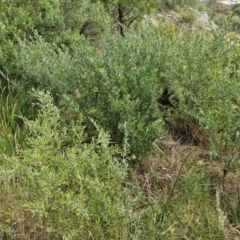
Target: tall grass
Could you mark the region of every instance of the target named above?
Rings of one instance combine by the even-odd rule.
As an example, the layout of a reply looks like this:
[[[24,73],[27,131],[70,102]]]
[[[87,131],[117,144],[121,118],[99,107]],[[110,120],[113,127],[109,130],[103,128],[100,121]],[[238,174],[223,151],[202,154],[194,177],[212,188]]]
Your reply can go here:
[[[2,90],[1,88],[0,101],[0,143],[1,141],[0,148],[0,153],[3,154],[7,154],[7,155],[11,154],[23,144],[24,134],[22,134],[21,123],[22,123],[21,116],[21,109],[23,105],[21,107],[21,103],[22,99],[18,99],[18,95],[14,96],[13,92],[12,92],[11,88],[3,88]]]

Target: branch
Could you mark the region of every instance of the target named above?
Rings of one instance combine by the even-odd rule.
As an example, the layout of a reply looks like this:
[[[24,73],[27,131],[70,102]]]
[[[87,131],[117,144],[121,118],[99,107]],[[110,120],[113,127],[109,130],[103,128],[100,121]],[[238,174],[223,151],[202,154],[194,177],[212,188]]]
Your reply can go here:
[[[124,31],[123,24],[124,26],[124,8],[120,2],[118,5],[118,18],[120,25],[120,33],[123,37],[125,36]]]

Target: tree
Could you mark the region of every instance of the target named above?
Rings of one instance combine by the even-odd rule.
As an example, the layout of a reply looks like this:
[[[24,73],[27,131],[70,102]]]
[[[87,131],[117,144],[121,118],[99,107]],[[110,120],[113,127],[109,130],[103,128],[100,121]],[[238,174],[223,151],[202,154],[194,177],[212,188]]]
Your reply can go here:
[[[125,29],[128,28],[132,25],[134,21],[148,13],[156,6],[157,2],[156,0],[101,0],[107,12],[111,15],[114,20],[117,29],[123,37],[124,35],[125,37]]]

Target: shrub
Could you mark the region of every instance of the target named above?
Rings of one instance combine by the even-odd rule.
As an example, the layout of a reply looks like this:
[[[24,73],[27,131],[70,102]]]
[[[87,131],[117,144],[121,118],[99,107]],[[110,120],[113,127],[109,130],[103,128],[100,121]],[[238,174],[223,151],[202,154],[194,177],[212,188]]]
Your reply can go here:
[[[48,43],[38,36],[33,42],[19,41],[19,45],[14,52],[15,60],[5,67],[14,77],[14,87],[24,92],[33,87],[50,90],[57,105],[61,107],[66,117],[69,121],[81,111],[87,119],[91,118],[105,130],[109,132],[113,143],[122,146],[127,137],[130,147],[130,154],[135,155],[139,160],[153,149],[154,144],[163,130],[163,119],[157,101],[166,89],[171,95],[169,99],[174,108],[173,114],[166,121],[174,123],[180,134],[184,133],[199,142],[211,143],[219,154],[223,152],[223,143],[234,141],[235,137],[234,131],[238,129],[237,112],[234,106],[238,106],[238,99],[234,89],[238,89],[237,80],[239,74],[237,48],[230,45],[224,29],[219,29],[205,35],[188,30],[184,31],[169,25],[159,24],[155,29],[145,26],[140,31],[128,32],[124,38],[114,35],[107,31],[99,35],[99,49],[91,47],[86,40],[74,37],[68,47],[64,46],[60,48],[53,44]],[[93,125],[86,119],[86,126],[90,134],[94,137],[95,131]],[[231,111],[226,120],[227,105],[231,105]],[[224,102],[221,107],[219,106],[220,96],[224,96]],[[227,123],[232,127],[227,130],[222,127]]]
[[[240,17],[236,15],[237,16],[233,16],[232,21],[232,26],[233,30],[238,31],[240,31]]]
[[[240,123],[237,119],[238,114],[239,98],[237,95],[239,88],[238,80],[239,74],[239,66],[237,65],[239,48],[231,42],[231,44],[223,30],[213,32],[211,38],[194,34],[188,32],[177,39],[173,44],[171,55],[168,59],[170,68],[165,73],[165,79],[167,79],[168,84],[180,100],[172,115],[173,118],[179,117],[179,125],[175,128],[181,129],[189,136],[193,136],[198,143],[202,141],[205,144],[211,145],[211,154],[222,158],[222,156],[227,155],[239,148],[236,139],[236,134],[239,130]],[[226,162],[226,159],[222,162]]]
[[[197,18],[195,13],[192,9],[184,8],[181,12],[182,19],[184,23],[193,24],[194,22],[194,20],[195,22]]]
[[[215,14],[213,18],[213,20],[216,24],[220,26],[224,26],[226,23],[226,21],[227,19],[225,14],[218,13],[220,14]]]
[[[235,8],[232,10],[233,14],[237,15],[239,18],[240,14],[240,6],[236,7],[238,8]]]
[[[157,104],[157,99],[161,90],[161,86],[159,86],[157,71],[158,67],[158,60],[153,48],[150,47],[151,43],[144,38],[136,38],[134,35],[130,34],[123,39],[110,37],[103,39],[103,51],[100,59],[94,60],[88,77],[83,77],[80,90],[81,97],[78,100],[80,108],[83,109],[85,114],[94,119],[109,131],[113,141],[121,145],[127,131],[131,152],[138,157],[145,155],[152,149],[152,145],[157,138],[163,131],[163,122]],[[80,58],[80,52],[76,60]]]
[[[22,82],[21,86],[17,83],[18,88],[24,88],[37,87],[41,89],[49,89],[53,95],[56,103],[69,109],[76,112],[79,111],[83,112],[85,116],[93,119],[101,126],[110,133],[113,142],[122,145],[127,132],[130,146],[130,152],[138,157],[145,155],[152,150],[154,142],[163,131],[163,123],[160,111],[159,113],[157,100],[161,91],[161,86],[158,79],[158,57],[155,53],[154,48],[150,47],[152,44],[144,39],[149,36],[137,39],[134,35],[130,34],[123,39],[107,36],[103,37],[102,42],[102,50],[100,55],[94,48],[89,46],[83,41],[77,41],[71,45],[71,54],[68,49],[62,50],[57,53],[51,45],[41,40],[33,43],[21,43],[21,48],[18,54],[15,64],[15,69],[21,74]],[[92,125],[87,124],[90,132],[92,128]]]
[[[1,185],[1,226],[0,235],[5,238],[32,239],[85,239],[89,235],[98,239],[108,239],[112,238],[116,239],[122,236],[122,229],[126,227],[128,211],[124,202],[127,197],[121,185],[127,175],[127,165],[123,158],[120,163],[116,157],[119,153],[117,148],[109,146],[110,141],[108,134],[98,129],[97,139],[92,139],[91,143],[85,143],[87,137],[84,133],[84,127],[79,119],[76,124],[72,124],[68,129],[62,125],[59,110],[53,105],[51,96],[38,91],[37,95],[40,109],[37,117],[34,121],[24,120],[29,133],[27,140],[27,145],[23,150],[18,150],[14,156],[5,158],[0,167]],[[66,142],[72,143],[66,147]]]

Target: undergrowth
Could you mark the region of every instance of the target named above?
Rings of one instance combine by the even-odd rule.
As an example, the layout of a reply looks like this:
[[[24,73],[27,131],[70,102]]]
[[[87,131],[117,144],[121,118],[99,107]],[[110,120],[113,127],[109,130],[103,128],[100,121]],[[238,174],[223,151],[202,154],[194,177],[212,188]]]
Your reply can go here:
[[[240,54],[238,35],[232,32],[228,25],[210,30],[194,31],[195,12],[187,8],[180,10],[185,24],[181,26],[158,19],[152,24],[150,19],[141,21],[143,1],[124,1],[118,2],[104,1],[70,1],[36,1],[32,5],[22,1],[5,1],[0,3],[0,7],[3,13],[0,17],[0,77],[1,81],[0,112],[0,238],[4,240],[39,239],[177,239],[240,239],[240,195],[239,184],[240,174],[239,147],[240,71],[239,58]],[[126,10],[122,19],[114,18]],[[131,29],[131,20],[136,21]]]

